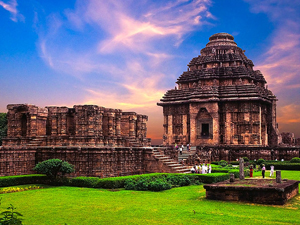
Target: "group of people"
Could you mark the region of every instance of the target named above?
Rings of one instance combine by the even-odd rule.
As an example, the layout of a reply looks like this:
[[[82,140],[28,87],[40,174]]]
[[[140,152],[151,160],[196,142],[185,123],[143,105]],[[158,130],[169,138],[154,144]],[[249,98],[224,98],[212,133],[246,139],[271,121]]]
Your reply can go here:
[[[183,144],[180,146],[175,143],[175,148],[177,151],[178,149],[181,156],[182,154],[182,152],[184,148],[184,145]],[[190,144],[186,144],[188,145],[186,146],[188,153],[190,150]]]
[[[265,173],[266,169],[265,164],[262,164],[262,177],[265,178]],[[270,177],[272,177],[274,173],[274,167],[272,164],[270,167]],[[250,177],[253,177],[253,168],[254,167],[250,166]]]
[[[201,164],[193,166],[191,169],[192,174],[193,173],[204,174],[211,173],[212,167],[211,169],[211,165],[208,165],[204,163],[204,165],[203,163],[201,167]]]

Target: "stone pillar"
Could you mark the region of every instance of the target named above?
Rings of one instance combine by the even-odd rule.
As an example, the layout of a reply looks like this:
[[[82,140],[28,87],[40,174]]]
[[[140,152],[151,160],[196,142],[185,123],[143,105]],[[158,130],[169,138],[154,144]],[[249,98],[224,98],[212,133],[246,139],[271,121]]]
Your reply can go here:
[[[173,124],[172,115],[168,115],[168,135],[167,133],[168,140],[168,144],[171,145],[173,141],[173,136],[172,138],[173,134]]]
[[[64,112],[62,113],[61,114],[61,135],[65,136],[66,134],[67,136],[67,117],[66,113],[68,112]]]
[[[259,138],[258,142],[259,140],[259,145],[263,144],[262,143],[262,117],[261,113],[262,115],[261,105],[259,105]]]
[[[121,116],[122,115],[118,114],[116,116],[116,136],[120,136],[121,134]]]
[[[241,158],[239,160],[239,176],[240,180],[244,180],[245,176],[244,178],[244,160],[245,159]]]
[[[281,183],[282,182],[281,175],[281,171],[276,171],[276,183]]]
[[[231,138],[234,133],[234,131],[231,126],[232,126],[232,117],[231,112],[228,112],[228,110],[225,115],[226,119],[225,126],[225,143],[229,145],[231,144]],[[228,109],[230,107],[226,107],[227,111]]]
[[[230,182],[234,182],[235,180],[235,176],[232,172],[230,175]]]
[[[130,117],[129,122],[129,137],[135,137],[135,122],[134,118]]]
[[[182,119],[183,129],[183,135],[185,135],[186,136],[188,131],[187,130],[187,123],[188,123],[187,119],[187,115],[182,115]]]

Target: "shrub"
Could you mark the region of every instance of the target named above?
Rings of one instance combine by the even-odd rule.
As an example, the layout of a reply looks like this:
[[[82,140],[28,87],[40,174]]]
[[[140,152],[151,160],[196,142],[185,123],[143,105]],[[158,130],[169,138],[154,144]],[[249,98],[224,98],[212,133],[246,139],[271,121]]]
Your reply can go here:
[[[136,185],[136,182],[132,179],[127,179],[125,182],[124,188],[127,190],[134,190]]]
[[[172,188],[172,185],[169,183],[161,179],[156,179],[158,180],[152,181],[150,182],[148,186],[148,189],[152,191],[160,191],[170,189]]]
[[[300,163],[300,158],[299,157],[295,157],[291,159],[290,162],[291,163]]]
[[[248,157],[242,157],[244,160],[244,162],[249,162],[249,161]]]
[[[99,178],[95,177],[75,177],[77,178],[73,178],[70,180],[70,184],[71,186],[82,187],[88,187],[92,188],[96,187],[98,182],[99,182]]]
[[[15,211],[16,208],[11,204],[10,205],[7,209],[7,210],[0,213],[0,224],[3,225],[22,225],[22,219],[18,217],[24,216],[20,213]],[[1,198],[0,200],[0,206],[1,204]]]
[[[268,163],[270,162],[265,162],[266,169],[268,169],[269,170],[271,165],[273,165],[276,171],[277,170],[300,170],[300,163],[294,163],[282,162],[272,163],[274,162]]]
[[[62,176],[74,172],[74,166],[66,162],[59,159],[50,159],[39,163],[35,166],[33,170],[35,170],[39,173],[44,174],[49,177],[53,179],[57,179],[58,174],[61,173]]]
[[[261,158],[257,160],[256,164],[261,166],[265,161],[265,160]]]
[[[10,176],[0,177],[0,187],[4,187],[21,185],[26,184],[45,184],[47,180],[47,177],[44,175],[37,174],[33,174],[31,175],[24,175]]]
[[[148,189],[149,181],[147,179],[143,178],[139,179],[136,183],[135,188],[135,190],[142,191],[147,191]]]
[[[208,174],[186,174],[195,185],[196,181],[198,183],[208,183],[206,184],[214,183],[226,180],[230,178],[230,175],[227,173],[212,173]]]
[[[226,163],[228,162],[224,160],[220,160],[218,164],[223,167],[227,166],[228,163]]]

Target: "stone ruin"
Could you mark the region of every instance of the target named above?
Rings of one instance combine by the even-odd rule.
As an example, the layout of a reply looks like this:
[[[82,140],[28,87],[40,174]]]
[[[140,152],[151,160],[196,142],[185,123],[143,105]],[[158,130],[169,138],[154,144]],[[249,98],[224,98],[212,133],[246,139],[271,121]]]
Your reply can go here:
[[[11,104],[7,106],[8,111],[7,115],[8,125],[7,137],[3,139],[3,146],[90,146],[101,147],[105,146],[116,147],[139,147],[151,145],[151,140],[146,137],[147,133],[147,124],[148,116],[135,113],[136,112],[123,112],[119,109],[113,109],[101,107],[94,105],[76,105],[72,108],[64,107],[49,107],[41,108],[34,105],[22,104]]]
[[[49,107],[41,108],[33,105],[23,104],[12,104],[7,106],[8,110],[7,116],[8,122],[8,128],[7,137],[3,139],[3,146],[0,146],[0,176],[28,174],[36,173],[32,170],[37,163],[49,159],[58,158],[68,162],[75,166],[75,172],[70,176],[84,176],[109,177],[158,172],[178,173],[189,172],[189,169],[178,164],[178,152],[172,148],[164,148],[158,149],[150,148],[151,140],[146,136],[147,132],[147,116],[138,114],[134,112],[124,112],[118,109],[109,109],[93,105],[76,105],[72,108],[62,107]]]

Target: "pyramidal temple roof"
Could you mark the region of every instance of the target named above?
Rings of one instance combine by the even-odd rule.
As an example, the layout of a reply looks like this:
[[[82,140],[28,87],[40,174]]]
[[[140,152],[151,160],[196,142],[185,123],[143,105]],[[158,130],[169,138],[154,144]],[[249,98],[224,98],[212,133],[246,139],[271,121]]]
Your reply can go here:
[[[271,91],[266,88],[266,81],[262,73],[258,70],[253,70],[254,63],[245,56],[244,52],[234,41],[234,37],[227,33],[218,33],[211,36],[205,47],[200,51],[200,55],[192,59],[188,65],[188,70],[182,73],[177,80],[178,85],[175,89],[167,91],[158,104],[158,105],[162,105],[204,101],[242,100],[246,98],[254,100],[258,100],[270,102],[276,98]]]

